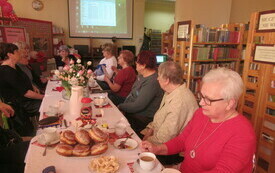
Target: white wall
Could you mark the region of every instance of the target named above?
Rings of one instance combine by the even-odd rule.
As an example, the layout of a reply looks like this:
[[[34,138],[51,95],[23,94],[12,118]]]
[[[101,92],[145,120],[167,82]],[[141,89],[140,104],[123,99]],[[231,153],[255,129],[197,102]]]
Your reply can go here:
[[[174,22],[175,10],[175,3],[173,2],[157,2],[155,1],[151,2],[146,1],[148,2],[145,2],[145,7],[144,22],[144,26],[149,29],[157,29],[163,31],[161,32],[166,32]]]

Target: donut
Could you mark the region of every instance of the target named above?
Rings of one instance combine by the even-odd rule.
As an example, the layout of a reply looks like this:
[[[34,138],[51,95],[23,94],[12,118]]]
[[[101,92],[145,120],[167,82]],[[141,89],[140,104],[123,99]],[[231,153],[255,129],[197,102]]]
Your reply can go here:
[[[106,152],[108,148],[108,144],[106,143],[98,143],[94,145],[91,147],[91,155],[97,155],[102,154]]]
[[[89,135],[92,139],[93,141],[97,143],[99,142],[103,142],[107,140],[108,138],[108,137],[107,133],[105,133],[97,127],[94,127],[92,128],[88,131]]]
[[[57,145],[56,148],[56,152],[61,155],[64,156],[71,156],[73,152],[73,147],[67,144],[61,143]]]
[[[80,130],[75,133],[75,137],[76,141],[80,144],[86,145],[90,144],[91,140],[91,139],[88,132],[85,130],[82,129]]]
[[[72,153],[75,157],[76,156],[82,157],[90,155],[90,146],[88,145],[77,144],[73,149]]]
[[[75,135],[72,131],[68,130],[62,132],[60,137],[60,141],[67,144],[72,145],[76,144]]]

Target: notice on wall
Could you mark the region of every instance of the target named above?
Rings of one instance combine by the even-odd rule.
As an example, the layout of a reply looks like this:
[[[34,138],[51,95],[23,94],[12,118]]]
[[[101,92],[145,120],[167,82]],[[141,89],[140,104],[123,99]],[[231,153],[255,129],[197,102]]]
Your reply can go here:
[[[266,11],[268,12],[264,12],[260,13],[259,20],[258,28],[257,31],[259,32],[270,31],[274,31],[275,33],[275,11]]]
[[[5,27],[4,30],[5,35],[6,39],[6,42],[11,43],[19,41],[25,42],[26,40],[25,36],[25,32],[24,28],[9,27]]]
[[[275,63],[275,45],[270,45],[266,46],[260,45],[256,45],[255,49],[254,60],[256,61],[260,61],[272,63]]]

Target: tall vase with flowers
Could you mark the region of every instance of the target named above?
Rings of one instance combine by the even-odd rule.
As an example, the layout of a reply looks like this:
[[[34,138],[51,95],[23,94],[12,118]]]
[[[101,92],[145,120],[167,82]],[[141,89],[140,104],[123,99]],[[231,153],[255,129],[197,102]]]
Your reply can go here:
[[[62,82],[62,87],[64,88],[63,93],[62,95],[64,99],[70,99],[71,93],[71,87],[74,86],[81,86],[84,88],[86,88],[89,79],[92,74],[92,70],[88,69],[88,67],[92,64],[91,61],[88,61],[86,65],[81,65],[81,61],[79,58],[76,63],[72,60],[71,59],[69,67],[67,64],[62,70],[63,71],[56,70],[55,73]]]

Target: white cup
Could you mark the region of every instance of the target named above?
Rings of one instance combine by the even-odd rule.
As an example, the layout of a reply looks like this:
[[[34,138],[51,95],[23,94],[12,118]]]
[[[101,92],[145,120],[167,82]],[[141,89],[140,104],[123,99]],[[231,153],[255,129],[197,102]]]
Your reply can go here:
[[[51,127],[43,129],[42,134],[38,136],[38,143],[42,144],[46,145],[44,144],[49,144],[54,141],[58,139],[57,129],[53,127]]]
[[[120,136],[124,135],[126,131],[126,126],[127,128],[126,124],[122,123],[118,123],[117,125],[116,123],[115,130],[115,134],[119,136]]]
[[[47,112],[45,113],[49,116],[56,116],[57,115],[59,110],[59,106],[57,105],[50,105]]]
[[[88,82],[88,85],[91,87],[95,87],[96,85],[96,81],[91,77]]]
[[[106,104],[107,99],[105,98],[107,97],[102,96],[94,98],[94,103],[98,106],[104,106],[102,105]]]
[[[144,152],[140,154],[139,157],[139,164],[141,168],[148,171],[153,169],[155,166],[156,161],[156,157],[155,154],[154,154],[150,152]]]

